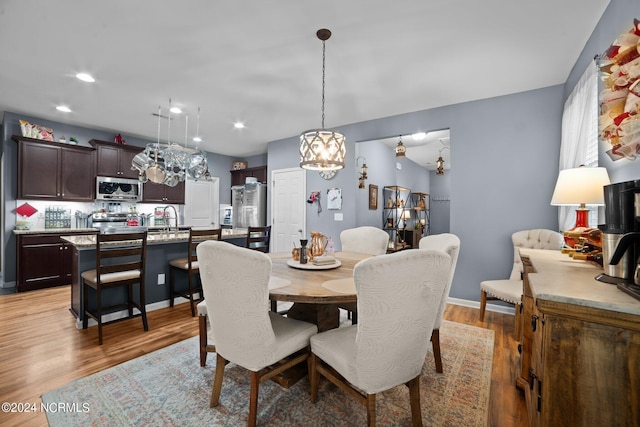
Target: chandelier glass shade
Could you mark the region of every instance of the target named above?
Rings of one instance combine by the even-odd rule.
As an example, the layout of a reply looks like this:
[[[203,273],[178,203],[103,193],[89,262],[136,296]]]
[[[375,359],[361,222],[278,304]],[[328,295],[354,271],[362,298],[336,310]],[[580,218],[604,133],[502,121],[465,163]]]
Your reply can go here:
[[[338,132],[325,129],[319,129],[306,131],[300,135],[300,166],[305,169],[312,170],[338,170],[344,168],[344,160],[346,155],[345,136]]]
[[[322,72],[322,124],[321,129],[310,130],[303,132],[300,136],[300,167],[309,170],[323,171],[338,170],[344,168],[346,154],[345,137],[342,133],[324,128],[324,124],[325,112],[324,114],[325,94],[325,41],[329,39],[331,35],[331,31],[327,29],[319,29],[316,34],[323,43]]]
[[[160,129],[161,109],[159,106],[158,115],[158,142],[147,144],[143,152],[139,153],[132,160],[132,168],[139,171],[139,180],[144,183],[148,181],[173,187],[184,181],[188,176],[196,180],[210,178],[206,153],[198,148],[190,148],[186,146],[186,135],[188,131],[188,115],[185,121],[185,146],[179,144],[168,141],[164,143],[160,143]],[[170,124],[171,118],[169,112],[168,118]]]

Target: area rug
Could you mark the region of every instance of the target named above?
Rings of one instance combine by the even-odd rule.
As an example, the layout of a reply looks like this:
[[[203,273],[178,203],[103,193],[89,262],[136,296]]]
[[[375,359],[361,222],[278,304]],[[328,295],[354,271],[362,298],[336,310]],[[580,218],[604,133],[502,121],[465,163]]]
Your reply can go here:
[[[198,338],[194,337],[73,382],[42,395],[42,399],[47,407],[52,404],[63,409],[46,413],[51,427],[86,426],[244,426],[247,422],[250,379],[247,371],[233,364],[226,366],[220,404],[217,408],[208,408],[215,365],[215,354],[210,354],[205,368],[199,367]],[[440,335],[444,373],[436,374],[432,351],[427,354],[421,378],[421,406],[424,426],[485,426],[487,422],[493,352],[494,333],[490,330],[444,321],[440,330]],[[351,397],[322,378],[316,405],[309,401],[309,381],[305,378],[287,390],[270,381],[260,384],[258,408],[258,426],[366,426],[366,410]],[[407,386],[399,386],[377,395],[377,425],[382,426],[412,425]]]

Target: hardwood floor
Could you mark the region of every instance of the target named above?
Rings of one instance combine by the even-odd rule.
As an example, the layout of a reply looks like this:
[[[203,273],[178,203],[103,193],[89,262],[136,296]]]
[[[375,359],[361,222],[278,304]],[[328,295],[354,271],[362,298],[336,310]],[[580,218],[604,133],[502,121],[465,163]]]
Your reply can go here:
[[[190,316],[189,303],[148,312],[149,331],[144,333],[140,318],[115,323],[104,328],[104,345],[97,346],[97,329],[76,330],[75,319],[68,310],[70,302],[70,291],[68,286],[48,289],[0,296],[0,401],[5,402],[36,404],[38,411],[26,413],[0,413],[0,426],[47,426],[45,413],[39,412],[40,394],[64,385],[75,379],[83,377],[196,335],[198,330],[197,319]],[[461,323],[493,329],[495,333],[495,342],[491,390],[489,426],[509,426],[527,427],[528,423],[523,396],[515,386],[515,362],[518,355],[516,342],[513,338],[513,317],[487,311],[484,324],[479,321],[479,310],[471,308],[449,305],[445,313],[445,319]],[[194,359],[198,357],[198,348],[193,348]]]

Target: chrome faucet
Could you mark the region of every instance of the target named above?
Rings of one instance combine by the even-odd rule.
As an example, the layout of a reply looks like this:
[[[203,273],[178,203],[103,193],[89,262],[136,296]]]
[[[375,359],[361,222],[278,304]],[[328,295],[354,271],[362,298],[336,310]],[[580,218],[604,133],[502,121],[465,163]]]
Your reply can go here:
[[[164,207],[163,212],[163,217],[165,221],[165,223],[166,231],[169,232],[170,231],[169,220],[168,222],[169,217],[167,215],[167,209],[172,209],[174,213],[175,219],[175,231],[177,232],[179,227],[178,226],[178,215],[176,210],[174,206],[172,205],[168,205]]]

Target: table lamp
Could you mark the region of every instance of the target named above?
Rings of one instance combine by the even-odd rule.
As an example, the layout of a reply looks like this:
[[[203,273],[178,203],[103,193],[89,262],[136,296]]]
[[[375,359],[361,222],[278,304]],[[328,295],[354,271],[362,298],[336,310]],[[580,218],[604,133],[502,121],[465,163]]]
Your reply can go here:
[[[576,210],[576,222],[574,227],[566,232],[573,233],[583,231],[589,228],[588,218],[589,210],[585,205],[604,205],[604,191],[603,187],[610,184],[610,180],[606,168],[602,167],[586,167],[582,164],[580,167],[567,169],[560,171],[551,201],[551,205],[558,206],[579,206]],[[565,233],[565,241],[570,248],[575,246],[575,239],[568,237]]]
[[[405,229],[407,225],[407,219],[408,221],[411,217],[411,211],[409,210],[403,210],[401,214],[401,218],[403,221],[403,227],[401,228]]]

